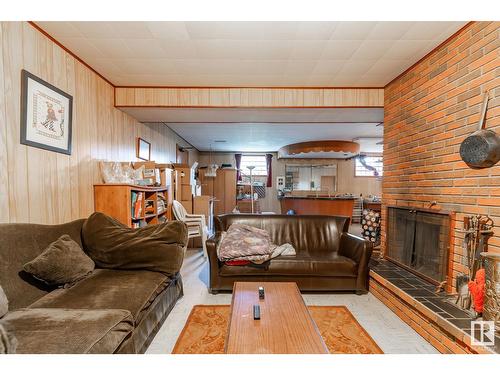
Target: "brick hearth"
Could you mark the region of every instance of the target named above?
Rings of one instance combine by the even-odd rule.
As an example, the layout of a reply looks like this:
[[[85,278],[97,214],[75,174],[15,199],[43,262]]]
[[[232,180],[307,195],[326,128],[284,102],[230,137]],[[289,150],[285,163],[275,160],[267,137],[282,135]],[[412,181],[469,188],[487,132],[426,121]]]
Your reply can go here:
[[[495,339],[495,348],[470,346],[471,338],[471,318],[467,313],[448,302],[450,295],[443,292],[436,294],[436,286],[424,280],[386,260],[372,260],[370,275],[370,292],[379,299],[426,340],[442,353],[500,353],[500,336]]]

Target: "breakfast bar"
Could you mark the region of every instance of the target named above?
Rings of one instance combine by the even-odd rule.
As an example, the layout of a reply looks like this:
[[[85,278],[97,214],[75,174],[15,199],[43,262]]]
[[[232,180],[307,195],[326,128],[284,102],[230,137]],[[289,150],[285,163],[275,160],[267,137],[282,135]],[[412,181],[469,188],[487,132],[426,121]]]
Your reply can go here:
[[[297,215],[338,215],[352,217],[355,197],[340,197],[318,196],[286,196],[281,198],[281,212],[286,213],[290,210],[294,210]]]

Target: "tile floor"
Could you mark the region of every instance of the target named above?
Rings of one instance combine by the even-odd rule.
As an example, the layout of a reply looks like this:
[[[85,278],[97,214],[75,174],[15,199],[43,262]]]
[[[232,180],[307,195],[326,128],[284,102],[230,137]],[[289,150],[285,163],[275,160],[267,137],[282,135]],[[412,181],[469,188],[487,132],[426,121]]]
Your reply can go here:
[[[353,294],[303,294],[304,298],[307,305],[346,305],[351,312],[377,343],[385,353],[439,353],[435,349],[407,325],[388,308],[371,294],[360,296]],[[157,334],[146,353],[163,354],[170,353],[182,329],[193,306],[197,304],[231,304],[231,294],[224,294],[212,295],[208,293],[207,285],[208,281],[208,262],[203,258],[201,250],[189,249],[181,271],[184,284],[184,296],[176,305]]]

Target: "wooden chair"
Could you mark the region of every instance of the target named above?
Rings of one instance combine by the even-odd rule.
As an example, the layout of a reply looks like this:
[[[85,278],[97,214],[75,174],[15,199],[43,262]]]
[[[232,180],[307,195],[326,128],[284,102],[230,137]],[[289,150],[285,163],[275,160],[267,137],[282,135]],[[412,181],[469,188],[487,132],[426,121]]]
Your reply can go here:
[[[179,201],[174,200],[172,203],[173,212],[176,220],[181,221],[187,224],[188,228],[188,239],[195,238],[201,238],[202,245],[204,257],[206,258],[208,257],[206,248],[207,232],[207,228],[206,224],[205,215],[192,214],[188,214],[186,210]]]

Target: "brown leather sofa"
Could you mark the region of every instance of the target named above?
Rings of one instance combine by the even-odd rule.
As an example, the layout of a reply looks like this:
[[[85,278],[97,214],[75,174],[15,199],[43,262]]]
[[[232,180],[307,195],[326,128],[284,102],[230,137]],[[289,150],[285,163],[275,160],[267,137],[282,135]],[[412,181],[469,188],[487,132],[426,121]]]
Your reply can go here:
[[[83,219],[60,225],[12,224],[0,224],[0,284],[3,288],[9,301],[9,312],[0,320],[1,324],[12,330],[17,342],[17,353],[144,353],[162,323],[183,293],[182,282],[180,275],[170,278],[161,273],[141,269],[133,270],[125,270],[96,268],[92,274],[69,288],[53,289],[47,287],[22,271],[23,265],[37,256],[52,242],[58,239],[62,234],[67,234],[85,250],[82,244],[82,227],[85,221]]]
[[[213,294],[223,291],[232,291],[234,281],[295,281],[301,291],[321,292],[340,291],[352,291],[362,295],[368,291],[369,269],[368,265],[372,251],[372,246],[370,242],[346,232],[350,221],[349,217],[306,215],[267,215],[231,214],[215,217],[216,234],[206,242],[210,266],[209,290]],[[232,223],[245,224],[266,230],[275,244],[280,245],[286,243],[292,244],[296,250],[296,256],[284,256],[273,259],[262,266],[228,266],[217,259],[217,247],[220,241],[222,231],[226,231]]]

